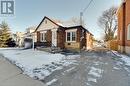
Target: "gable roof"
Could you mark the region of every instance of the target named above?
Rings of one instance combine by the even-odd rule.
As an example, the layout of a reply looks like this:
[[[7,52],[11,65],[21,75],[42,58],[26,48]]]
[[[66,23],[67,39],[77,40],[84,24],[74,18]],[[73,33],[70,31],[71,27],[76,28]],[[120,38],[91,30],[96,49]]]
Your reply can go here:
[[[57,20],[51,19],[45,16],[40,23],[36,28],[34,32],[38,31],[37,30],[45,19],[47,19],[53,23],[54,24],[67,30],[67,29],[80,28],[84,29],[84,30],[92,35],[94,34],[91,33],[85,28],[81,25],[77,25],[71,26],[67,25],[69,26],[65,25],[64,25]]]
[[[57,23],[53,20],[45,16],[40,23],[36,28],[34,32],[38,31],[37,30],[45,19],[47,19],[53,23],[54,24],[60,27],[63,27],[61,25]]]

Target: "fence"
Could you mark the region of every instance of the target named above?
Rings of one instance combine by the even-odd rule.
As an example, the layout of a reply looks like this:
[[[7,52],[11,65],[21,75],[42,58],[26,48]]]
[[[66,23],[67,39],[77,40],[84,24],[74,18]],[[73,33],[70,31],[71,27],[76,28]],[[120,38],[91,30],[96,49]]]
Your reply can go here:
[[[107,44],[107,48],[109,48],[109,49],[117,51],[118,49],[118,41],[116,40],[110,40],[112,41],[108,41]]]

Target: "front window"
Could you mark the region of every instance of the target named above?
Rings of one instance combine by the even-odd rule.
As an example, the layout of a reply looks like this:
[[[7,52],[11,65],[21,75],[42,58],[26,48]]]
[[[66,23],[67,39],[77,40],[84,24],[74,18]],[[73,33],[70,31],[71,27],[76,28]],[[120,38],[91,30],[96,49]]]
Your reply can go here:
[[[45,38],[45,33],[40,33],[41,42],[45,42],[46,41]]]
[[[74,32],[72,32],[72,41],[76,41],[76,33]]]
[[[67,42],[72,42],[76,41],[76,32],[67,32]]]
[[[70,34],[72,33],[68,32],[67,33],[67,41],[70,41]]]
[[[130,24],[128,25],[127,34],[127,40],[130,40]]]

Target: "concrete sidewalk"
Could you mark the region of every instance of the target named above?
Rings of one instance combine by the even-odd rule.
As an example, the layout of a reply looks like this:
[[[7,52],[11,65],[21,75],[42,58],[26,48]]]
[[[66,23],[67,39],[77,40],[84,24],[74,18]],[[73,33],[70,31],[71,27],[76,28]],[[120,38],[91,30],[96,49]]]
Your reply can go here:
[[[47,86],[45,84],[37,80],[33,80],[33,79],[23,74],[22,75],[22,71],[14,65],[10,63],[10,62],[5,59],[0,57],[0,86]]]

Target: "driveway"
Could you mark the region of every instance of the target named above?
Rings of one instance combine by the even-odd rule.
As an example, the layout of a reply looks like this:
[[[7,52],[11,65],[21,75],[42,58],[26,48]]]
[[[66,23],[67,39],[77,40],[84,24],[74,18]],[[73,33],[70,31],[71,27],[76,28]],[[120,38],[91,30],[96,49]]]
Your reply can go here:
[[[47,77],[46,78],[43,82],[49,84],[50,84],[50,86],[130,86],[130,67],[125,65],[123,61],[119,59],[120,58],[113,55],[113,54],[104,49],[103,49],[99,48],[101,49],[96,49],[92,51],[82,52],[80,58],[74,59],[78,62],[74,62],[76,63],[63,68],[62,70],[55,71],[54,73]],[[51,84],[50,83],[51,81]]]
[[[1,55],[0,58],[0,86],[47,86],[45,84],[40,81],[36,80],[34,80],[31,78],[30,78],[27,76],[23,74],[22,75],[22,71],[14,65],[10,63],[10,62],[3,58],[2,57]]]

